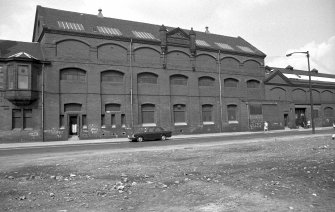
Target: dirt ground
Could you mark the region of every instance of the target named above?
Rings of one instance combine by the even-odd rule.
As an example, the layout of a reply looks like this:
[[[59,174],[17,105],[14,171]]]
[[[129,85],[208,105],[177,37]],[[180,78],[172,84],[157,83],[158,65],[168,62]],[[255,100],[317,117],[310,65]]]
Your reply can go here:
[[[268,139],[258,142],[223,145],[216,143],[204,146],[191,145],[181,148],[161,148],[142,151],[117,152],[109,151],[74,153],[70,155],[55,154],[33,155],[21,157],[0,157],[0,211],[7,211],[137,211],[149,212],[154,211],[181,212],[185,211],[208,212],[231,211],[335,211],[335,141],[329,136],[320,135],[313,137],[309,136],[299,137]]]

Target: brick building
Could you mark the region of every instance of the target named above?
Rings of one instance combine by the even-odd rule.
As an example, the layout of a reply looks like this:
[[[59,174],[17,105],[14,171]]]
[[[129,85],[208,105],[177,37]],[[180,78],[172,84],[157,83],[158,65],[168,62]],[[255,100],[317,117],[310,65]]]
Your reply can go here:
[[[90,15],[47,8],[37,6],[32,43],[9,41],[0,41],[0,119],[0,140],[6,141],[51,140],[66,140],[77,135],[80,139],[91,138],[110,138],[123,135],[127,128],[138,125],[147,126],[157,125],[172,130],[173,134],[261,130],[264,119],[268,121],[271,129],[282,129],[285,125],[295,127],[297,123],[287,120],[294,120],[295,111],[305,106],[304,115],[308,116],[308,98],[294,100],[302,89],[306,94],[305,82],[297,82],[285,75],[285,69],[265,69],[264,64],[265,54],[240,37],[230,37],[197,31],[108,18],[104,17],[100,10],[98,15]],[[320,93],[320,113],[318,126],[327,126],[326,119],[333,120],[335,106],[334,101],[335,90],[333,81],[326,81],[319,84],[320,88],[312,90]],[[328,79],[335,79],[332,75],[322,76]]]

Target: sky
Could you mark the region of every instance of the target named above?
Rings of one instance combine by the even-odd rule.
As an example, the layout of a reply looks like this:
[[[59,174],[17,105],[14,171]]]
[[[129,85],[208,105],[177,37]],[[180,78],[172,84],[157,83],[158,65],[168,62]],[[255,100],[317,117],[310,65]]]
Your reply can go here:
[[[335,74],[335,0],[93,0],[0,0],[0,40],[13,40],[31,42],[35,15],[37,5],[64,10],[92,14],[97,14],[100,7],[105,17],[136,21],[148,23],[188,29],[192,28],[197,31],[204,31],[207,25],[211,33],[235,37],[240,36],[267,55],[265,59],[265,65],[284,68],[289,65],[297,69],[307,70],[307,60],[305,54],[295,54],[290,57],[284,56],[288,53],[299,51],[309,51],[310,57],[311,69],[315,68],[321,73]]]

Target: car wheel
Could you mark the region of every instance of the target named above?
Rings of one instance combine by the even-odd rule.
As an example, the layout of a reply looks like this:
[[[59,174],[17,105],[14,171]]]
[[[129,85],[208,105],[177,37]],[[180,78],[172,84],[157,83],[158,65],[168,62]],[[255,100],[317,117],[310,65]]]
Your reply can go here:
[[[166,140],[166,136],[164,135],[162,135],[161,138],[162,141],[165,141]]]
[[[143,142],[143,137],[138,137],[137,140],[139,142]]]

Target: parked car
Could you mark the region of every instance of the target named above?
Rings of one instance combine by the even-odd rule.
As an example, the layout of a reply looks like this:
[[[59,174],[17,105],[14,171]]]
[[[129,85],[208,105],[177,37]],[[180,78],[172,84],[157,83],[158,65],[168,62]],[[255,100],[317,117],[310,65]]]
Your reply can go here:
[[[128,139],[131,141],[136,141],[141,142],[145,140],[161,140],[165,141],[168,138],[172,136],[172,132],[167,130],[165,130],[161,127],[135,127],[129,135],[128,133]]]

